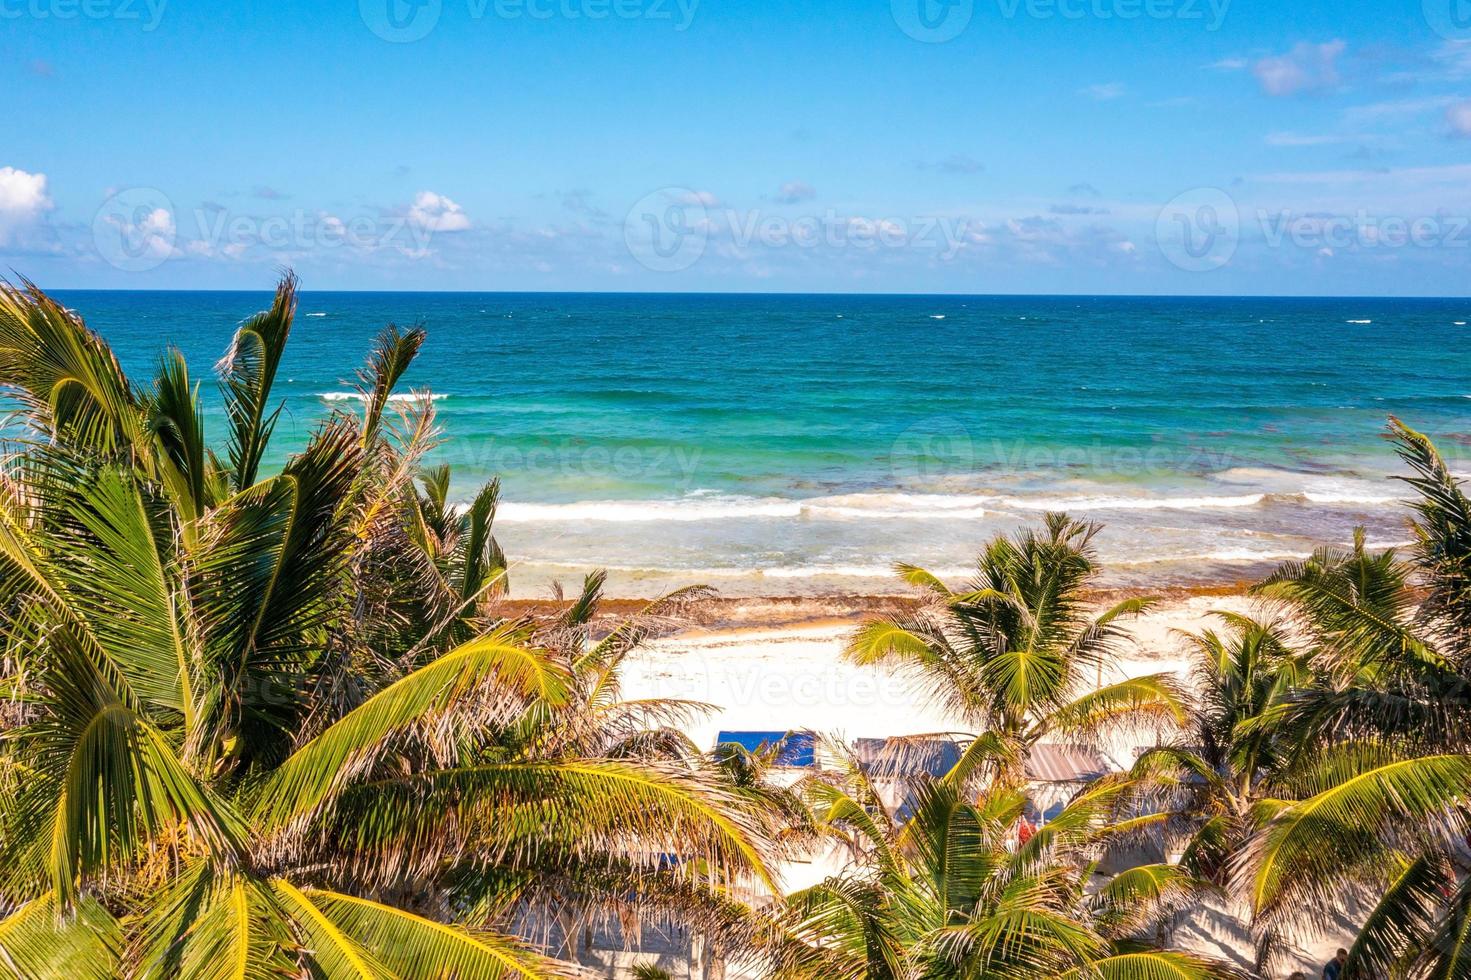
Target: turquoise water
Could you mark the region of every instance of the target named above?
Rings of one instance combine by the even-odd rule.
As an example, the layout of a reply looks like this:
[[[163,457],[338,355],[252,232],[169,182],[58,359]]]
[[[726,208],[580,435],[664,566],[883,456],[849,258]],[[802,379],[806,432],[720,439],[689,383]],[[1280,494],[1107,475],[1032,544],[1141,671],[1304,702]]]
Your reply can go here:
[[[298,447],[327,410],[352,408],[352,376],[382,324],[423,322],[430,334],[407,385],[432,391],[445,440],[435,455],[456,468],[459,495],[497,473],[505,486],[498,534],[520,565],[514,582],[523,595],[592,566],[608,565],[616,590],[637,594],[701,580],[739,594],[887,589],[887,565],[903,559],[959,574],[983,539],[1059,508],[1106,523],[1098,544],[1116,582],[1198,582],[1246,575],[1321,543],[1346,541],[1357,523],[1379,544],[1405,539],[1393,454],[1381,435],[1389,413],[1435,435],[1459,471],[1471,469],[1471,300],[306,293],[277,390],[288,403],[275,446],[277,458]],[[144,375],[164,342],[177,343],[200,374],[219,358],[237,322],[268,302],[266,293],[63,292],[57,295],[111,342],[129,371]]]

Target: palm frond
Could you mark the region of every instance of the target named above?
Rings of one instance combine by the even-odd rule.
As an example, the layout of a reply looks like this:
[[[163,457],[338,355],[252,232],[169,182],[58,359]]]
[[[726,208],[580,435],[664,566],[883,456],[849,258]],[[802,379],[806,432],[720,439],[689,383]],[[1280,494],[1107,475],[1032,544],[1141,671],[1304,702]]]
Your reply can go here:
[[[511,623],[460,646],[382,690],[301,747],[267,778],[256,802],[256,816],[268,830],[315,809],[366,768],[383,748],[383,739],[448,708],[486,684],[494,684],[519,698],[535,698],[556,703],[565,696],[566,680],[562,671],[524,643],[526,630]]]
[[[1471,756],[1439,755],[1398,761],[1374,767],[1312,797],[1280,808],[1250,843],[1242,869],[1248,897],[1256,913],[1269,916],[1288,910],[1321,907],[1335,898],[1349,876],[1383,854],[1386,842],[1407,843],[1461,832],[1465,827],[1461,811],[1471,784]]]
[[[541,956],[515,940],[485,931],[472,931],[427,919],[392,906],[328,890],[308,889],[304,894],[341,932],[372,953],[377,961],[402,980],[438,980],[449,976],[466,980],[499,980],[504,977],[559,978],[582,974],[569,964]]]
[[[1148,722],[1170,726],[1184,725],[1188,717],[1186,695],[1172,674],[1155,674],[1132,678],[1099,688],[1071,701],[1047,715],[1034,730],[1035,738],[1054,732],[1072,736],[1092,735],[1111,726],[1127,724],[1141,725]]]
[[[1391,417],[1390,428],[1399,454],[1415,473],[1404,480],[1419,494],[1412,505],[1419,516],[1411,525],[1416,538],[1415,556],[1429,589],[1420,614],[1440,634],[1462,645],[1461,656],[1471,656],[1465,647],[1471,634],[1471,501],[1464,492],[1462,482],[1454,478],[1433,443],[1425,436]]]
[[[422,327],[416,326],[405,331],[390,323],[375,339],[367,365],[359,374],[359,387],[364,396],[364,412],[362,428],[362,447],[365,452],[371,448],[378,437],[384,413],[390,402],[391,395],[419,352],[426,338],[426,332]]]
[[[142,442],[138,398],[109,346],[63,306],[24,279],[22,289],[0,281],[0,389],[22,405],[28,425],[36,436],[88,452],[109,455],[133,450]]]
[[[298,281],[294,275],[287,273],[278,284],[271,308],[250,318],[237,329],[229,349],[217,366],[221,377],[229,428],[228,452],[235,489],[242,490],[254,484],[281,408],[270,410],[271,392],[296,312]]]
[[[117,976],[123,941],[120,926],[103,906],[93,898],[82,899],[68,914],[53,895],[47,894],[21,905],[0,921],[0,964],[20,980],[52,980],[63,977],[73,980],[108,980]]]

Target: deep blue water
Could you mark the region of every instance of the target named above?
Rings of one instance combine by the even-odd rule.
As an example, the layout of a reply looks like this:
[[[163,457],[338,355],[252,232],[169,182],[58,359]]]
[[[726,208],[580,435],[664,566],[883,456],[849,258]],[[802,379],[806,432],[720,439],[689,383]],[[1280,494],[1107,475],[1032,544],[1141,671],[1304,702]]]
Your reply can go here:
[[[1099,546],[1121,578],[1209,579],[1346,537],[1361,522],[1378,541],[1402,538],[1395,460],[1381,433],[1390,413],[1434,435],[1461,471],[1471,439],[1471,301],[1362,299],[549,294],[304,293],[278,391],[287,401],[274,458],[298,449],[325,412],[353,408],[352,377],[382,325],[424,323],[429,339],[406,385],[433,391],[444,442],[436,455],[455,466],[457,494],[498,473],[505,488],[500,535],[533,581],[596,564],[611,564],[620,587],[637,592],[701,578],[737,590],[872,589],[893,560],[920,561],[958,572],[983,538],[1060,506],[1108,524]],[[114,346],[126,369],[143,379],[166,342],[180,346],[202,378],[224,351],[237,322],[268,303],[268,293],[74,292],[56,294]]]

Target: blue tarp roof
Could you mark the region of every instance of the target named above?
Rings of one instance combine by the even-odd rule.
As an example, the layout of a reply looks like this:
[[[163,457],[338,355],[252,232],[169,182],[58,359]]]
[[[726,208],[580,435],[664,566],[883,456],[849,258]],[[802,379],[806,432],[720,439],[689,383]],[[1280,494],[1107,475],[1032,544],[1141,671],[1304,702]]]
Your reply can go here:
[[[717,738],[717,744],[735,743],[752,752],[782,743],[775,765],[797,768],[815,767],[815,738],[811,733],[774,731],[720,731]]]

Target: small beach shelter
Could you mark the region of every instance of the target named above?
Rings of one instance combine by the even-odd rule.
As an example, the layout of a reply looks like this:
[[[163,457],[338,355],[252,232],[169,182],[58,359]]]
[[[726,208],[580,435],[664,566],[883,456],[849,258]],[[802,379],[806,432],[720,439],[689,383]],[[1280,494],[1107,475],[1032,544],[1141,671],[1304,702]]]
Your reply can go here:
[[[1043,823],[1055,817],[1075,794],[1087,785],[1116,769],[1100,752],[1090,747],[1070,744],[1040,743],[1032,746],[1025,768],[1028,785],[1028,797],[1040,815]]]
[[[925,783],[939,779],[946,775],[962,757],[961,746],[948,737],[901,737],[896,738],[860,738],[853,742],[853,754],[863,772],[867,774],[879,798],[900,822],[907,820],[917,802],[919,790]]]
[[[854,755],[863,771],[874,779],[904,779],[925,776],[938,779],[950,771],[961,758],[961,747],[954,741],[947,738],[898,739],[878,738],[860,738],[853,742]]]

